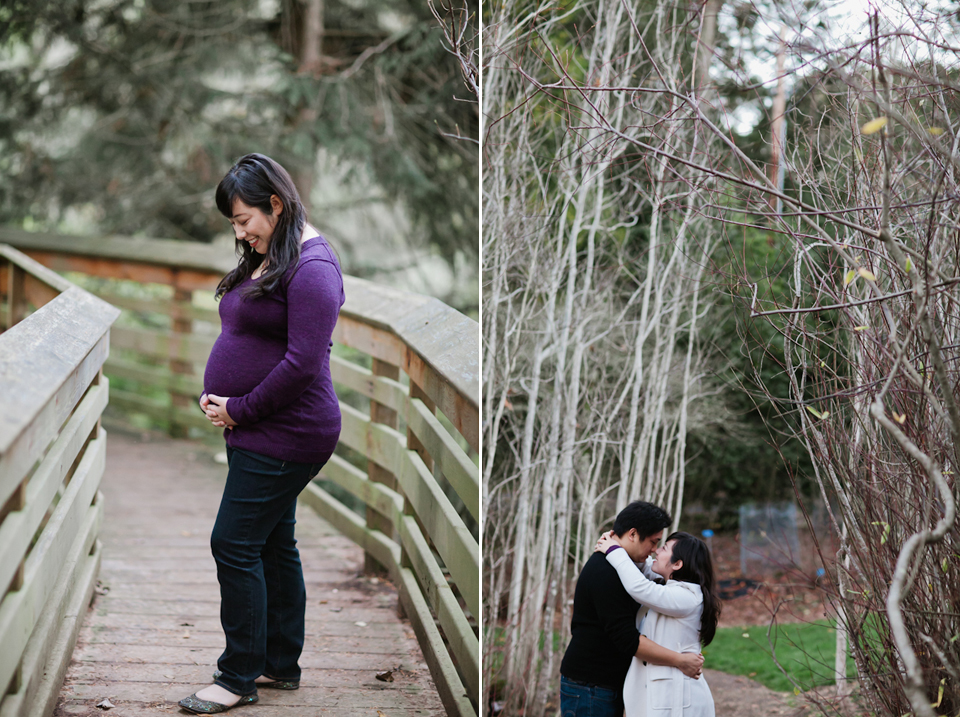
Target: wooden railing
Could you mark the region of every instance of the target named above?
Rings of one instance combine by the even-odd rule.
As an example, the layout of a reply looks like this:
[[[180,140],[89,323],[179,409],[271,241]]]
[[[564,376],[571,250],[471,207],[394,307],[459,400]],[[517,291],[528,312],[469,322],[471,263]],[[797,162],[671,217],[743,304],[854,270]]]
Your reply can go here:
[[[366,473],[336,454],[324,469],[325,476],[366,504],[366,522],[315,483],[302,495],[305,501],[382,565],[398,585],[403,606],[412,623],[449,715],[476,715],[479,692],[479,635],[471,616],[479,616],[479,547],[477,537],[469,530],[461,514],[479,521],[479,470],[460,443],[438,420],[436,409],[446,416],[475,455],[478,450],[479,337],[476,323],[434,299],[378,287],[356,280],[345,285],[348,297],[333,339],[373,358],[370,370],[334,356],[331,367],[335,382],[370,399],[368,415],[344,403],[341,443],[367,457]],[[462,510],[458,511],[447,494],[457,498]]]
[[[108,384],[100,369],[108,354],[110,326],[120,312],[10,247],[0,244],[0,397],[0,705],[0,716],[51,715],[94,585],[100,562],[98,537],[103,505],[98,488],[104,471],[106,434],[100,428],[100,417],[108,399]]]
[[[39,234],[0,227],[0,242],[7,242],[57,272],[75,272],[101,280],[90,286],[91,292],[125,311],[111,334],[111,353],[103,372],[116,383],[111,392],[111,411],[106,418],[138,414],[178,436],[186,435],[190,428],[212,432],[212,427],[195,405],[202,388],[202,369],[219,329],[219,316],[215,306],[203,307],[195,301],[201,291],[210,296],[222,276],[237,264],[231,252],[193,243],[110,237],[87,237]],[[139,291],[128,291],[133,284]]]
[[[338,452],[300,498],[365,550],[368,570],[385,569],[399,589],[402,607],[412,623],[449,715],[476,715],[479,695],[479,548],[476,529],[479,518],[479,480],[476,459],[479,437],[479,325],[435,299],[382,287],[353,277],[344,277],[347,300],[334,333],[335,349],[331,367],[341,401],[343,427]],[[111,337],[111,355],[103,372],[129,388],[111,391],[111,405],[163,421],[175,434],[210,428],[196,404],[204,362],[220,328],[217,310],[200,305],[202,289],[207,301],[220,278],[236,264],[232,249],[165,240],[98,239],[35,234],[0,228],[0,239],[15,245],[51,268],[115,280],[128,279],[147,286],[154,296],[125,295],[122,283],[97,289],[99,295],[125,310]]]

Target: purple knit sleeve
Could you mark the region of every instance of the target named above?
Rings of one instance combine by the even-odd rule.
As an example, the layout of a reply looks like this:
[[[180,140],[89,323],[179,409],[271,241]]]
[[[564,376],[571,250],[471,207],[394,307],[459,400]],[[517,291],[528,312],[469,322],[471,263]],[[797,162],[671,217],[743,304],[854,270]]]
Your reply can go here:
[[[318,258],[305,261],[294,274],[287,288],[287,348],[285,356],[257,387],[245,396],[230,398],[227,408],[230,417],[240,426],[249,425],[262,420],[297,399],[318,377],[326,359],[342,300],[342,277],[338,268],[333,262]]]

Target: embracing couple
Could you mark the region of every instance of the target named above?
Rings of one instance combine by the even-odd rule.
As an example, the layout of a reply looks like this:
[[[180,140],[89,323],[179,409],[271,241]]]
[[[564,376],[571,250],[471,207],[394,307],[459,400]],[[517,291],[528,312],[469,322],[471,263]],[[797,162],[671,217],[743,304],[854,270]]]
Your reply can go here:
[[[703,658],[700,649],[714,638],[721,605],[714,592],[714,573],[709,550],[702,540],[686,533],[672,533],[658,550],[665,529],[672,524],[671,516],[658,506],[637,500],[619,512],[612,531],[603,535],[581,572],[576,587],[571,625],[572,637],[561,664],[561,717],[621,717],[625,711],[626,717],[714,717],[714,703],[705,680],[701,678]]]

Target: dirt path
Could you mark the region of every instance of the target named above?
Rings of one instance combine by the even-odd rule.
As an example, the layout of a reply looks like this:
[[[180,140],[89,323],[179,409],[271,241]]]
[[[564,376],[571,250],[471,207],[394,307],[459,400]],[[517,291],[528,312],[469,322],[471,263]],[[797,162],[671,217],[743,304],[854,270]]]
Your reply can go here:
[[[800,717],[806,714],[807,710],[801,698],[788,693],[774,691],[746,677],[730,675],[722,672],[706,669],[705,676],[714,699],[717,717]]]
[[[766,625],[770,622],[775,606],[779,606],[777,621],[781,623],[803,622],[828,618],[822,592],[816,584],[816,555],[809,532],[801,528],[799,536],[801,547],[801,566],[785,566],[783,570],[751,575],[750,587],[738,594],[723,596],[723,609],[720,620],[720,627],[737,627],[747,625]],[[776,692],[746,677],[706,670],[707,678],[715,701],[717,717],[756,717],[788,715],[792,717],[817,713],[809,708],[803,698],[790,693]],[[737,534],[727,533],[713,536],[713,554],[719,580],[733,583],[741,579],[740,546]],[[832,550],[821,535],[821,548]]]

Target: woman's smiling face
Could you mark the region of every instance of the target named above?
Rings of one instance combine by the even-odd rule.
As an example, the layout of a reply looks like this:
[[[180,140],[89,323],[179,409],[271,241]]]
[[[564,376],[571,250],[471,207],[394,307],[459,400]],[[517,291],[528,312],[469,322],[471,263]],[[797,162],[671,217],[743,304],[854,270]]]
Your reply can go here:
[[[671,562],[673,555],[673,550],[676,540],[670,540],[663,546],[656,551],[656,556],[651,568],[656,573],[668,580],[673,572],[679,569],[682,565],[682,561]]]
[[[260,254],[266,254],[270,242],[279,219],[279,214],[282,209],[282,203],[275,195],[270,199],[275,211],[270,216],[258,208],[249,206],[239,199],[235,199],[232,206],[232,215],[230,222],[233,228],[237,239],[248,242],[252,249]]]

